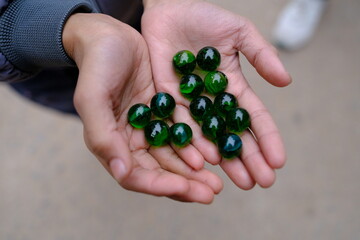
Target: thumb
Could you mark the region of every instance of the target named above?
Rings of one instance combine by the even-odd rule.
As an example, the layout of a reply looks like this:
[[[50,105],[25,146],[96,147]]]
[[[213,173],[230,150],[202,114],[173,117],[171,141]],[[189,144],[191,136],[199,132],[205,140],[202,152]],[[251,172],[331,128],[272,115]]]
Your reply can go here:
[[[111,125],[117,125],[109,123],[109,118],[105,117],[104,111],[101,112],[96,110],[92,104],[92,111],[100,113],[97,115],[90,113],[89,115],[84,109],[80,115],[84,125],[84,134],[85,142],[90,151],[94,154],[108,172],[120,183],[129,176],[132,170],[132,156],[129,148],[128,143],[124,137],[125,129],[115,128],[117,127],[111,128]]]
[[[125,177],[128,173],[128,169],[124,163],[124,161],[120,158],[116,158],[111,160],[110,161],[109,165],[110,169],[112,175],[116,180],[121,182]]]
[[[84,125],[84,139],[88,148],[97,158],[105,168],[119,183],[125,179],[130,173],[132,169],[132,158],[126,135],[126,125],[118,123],[126,121],[127,120],[121,118],[117,120],[113,110],[113,102],[108,96],[109,94],[100,87],[102,86],[97,86],[97,81],[92,81],[93,75],[89,73],[91,71],[80,71],[79,79],[74,96],[74,105]]]
[[[122,138],[121,138],[117,140],[119,141],[113,141],[114,146],[113,147],[114,154],[110,155],[107,159],[109,159],[108,162],[110,173],[115,179],[119,183],[123,182],[130,174],[132,170],[133,166],[132,156],[129,149],[127,142]]]
[[[278,56],[277,51],[271,44],[266,41],[253,24],[248,20],[241,19],[242,24],[236,45],[237,50],[243,53],[247,59],[254,67],[261,76],[267,81],[273,85],[279,87],[283,87],[289,85],[292,81],[290,74],[286,71],[283,65]]]

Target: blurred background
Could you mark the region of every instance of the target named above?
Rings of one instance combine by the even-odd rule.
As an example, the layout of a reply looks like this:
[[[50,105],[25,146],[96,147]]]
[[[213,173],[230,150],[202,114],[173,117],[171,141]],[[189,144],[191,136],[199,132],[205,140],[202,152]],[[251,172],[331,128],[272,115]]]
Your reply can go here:
[[[118,186],[86,148],[83,142],[81,123],[75,118],[57,113],[30,103],[9,90],[6,85],[0,85],[0,240],[35,239],[152,239],[156,240],[211,239],[272,239],[276,240],[301,239],[360,239],[360,20],[360,0],[331,1],[312,42],[305,48],[296,52],[280,52],[280,56],[294,80],[291,86],[280,89],[272,87],[263,81],[244,60],[243,69],[252,86],[272,113],[283,135],[288,155],[287,165],[277,172],[277,183],[267,190],[256,187],[250,191],[243,191],[236,188],[218,168],[211,168],[224,179],[225,186],[223,191],[210,206],[180,203],[164,198],[157,198],[124,190]],[[257,26],[262,34],[269,40],[278,15],[288,0],[211,0],[216,4],[251,19]]]

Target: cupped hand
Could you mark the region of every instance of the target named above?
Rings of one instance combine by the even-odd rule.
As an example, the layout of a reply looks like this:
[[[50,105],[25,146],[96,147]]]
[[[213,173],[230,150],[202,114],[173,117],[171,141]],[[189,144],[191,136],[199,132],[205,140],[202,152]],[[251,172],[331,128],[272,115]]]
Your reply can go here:
[[[286,155],[279,131],[267,109],[251,88],[242,73],[239,58],[240,51],[264,79],[273,85],[280,87],[290,84],[291,78],[284,68],[278,57],[275,49],[262,37],[254,26],[249,20],[209,3],[197,0],[146,0],[145,9],[142,21],[142,33],[147,43],[149,48],[156,91],[166,91],[171,93],[181,107],[174,116],[174,121],[181,121],[186,122],[193,128],[194,134],[193,144],[201,153],[207,161],[213,164],[219,164],[236,185],[243,189],[250,189],[257,183],[263,187],[270,187],[275,181],[275,169],[280,168],[285,164]],[[212,46],[218,49],[221,54],[222,62],[218,69],[226,74],[229,80],[227,91],[236,96],[240,106],[248,110],[251,118],[251,131],[247,131],[242,135],[243,149],[239,158],[231,161],[221,159],[215,145],[203,137],[200,128],[189,114],[188,108],[189,102],[179,94],[179,77],[175,73],[172,67],[172,58],[177,51],[184,50],[189,50],[196,54],[204,46]]]
[[[74,98],[74,103],[84,125],[84,136],[86,144],[91,151],[114,178],[126,189],[158,196],[165,196],[182,201],[210,203],[222,187],[222,182],[215,174],[201,168],[202,156],[196,149],[182,150],[167,146],[159,148],[150,147],[145,140],[143,130],[135,129],[128,124],[127,119],[128,108],[137,103],[149,104],[150,100],[155,93],[147,46],[141,35],[129,26],[105,15],[99,14],[74,14],[67,22],[64,29],[63,38],[64,46],[67,52],[75,61],[79,69],[79,76]],[[195,167],[191,167],[182,160],[185,154],[192,154],[188,158],[193,157]]]

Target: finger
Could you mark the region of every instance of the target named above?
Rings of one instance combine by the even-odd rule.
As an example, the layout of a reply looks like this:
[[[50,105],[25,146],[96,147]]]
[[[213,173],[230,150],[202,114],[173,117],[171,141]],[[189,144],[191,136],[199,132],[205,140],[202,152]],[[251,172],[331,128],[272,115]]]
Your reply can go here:
[[[153,170],[142,168],[134,168],[130,175],[127,178],[120,182],[121,186],[128,190],[149,194],[156,196],[175,196],[173,195],[182,196],[188,194],[190,187],[188,181],[184,177],[165,171],[158,169],[153,169]]]
[[[156,161],[148,152],[139,150],[141,151],[134,152],[134,157],[140,165],[138,166],[134,166],[133,170],[128,177],[123,180],[120,185],[126,189],[133,191],[149,194],[156,196],[166,196],[180,201],[206,203],[205,204],[212,202],[214,197],[214,193],[212,189],[205,184],[187,179],[182,176],[172,173],[161,168],[156,163]],[[146,164],[153,165],[153,168],[147,169],[142,167]]]
[[[252,177],[261,187],[266,188],[270,187],[275,181],[275,173],[273,169],[269,166],[264,158],[256,141],[252,135],[249,131],[245,131],[241,138],[243,142],[243,146],[240,157],[244,164],[246,168]]]
[[[84,60],[84,64],[83,68],[80,72],[78,81],[74,97],[74,102],[76,109],[79,114],[84,126],[84,136],[85,142],[90,151],[100,160],[103,165],[119,182],[128,175],[132,168],[132,160],[128,143],[120,133],[125,131],[125,126],[119,127],[114,115],[112,107],[112,103],[108,96],[108,91],[99,79],[103,79],[110,78],[110,82],[121,81],[111,76],[103,75],[99,68],[92,68],[92,63]],[[121,121],[127,121],[123,119]]]
[[[267,81],[275,86],[282,87],[289,85],[292,82],[291,77],[283,65],[278,56],[277,51],[271,44],[266,41],[251,22],[242,18],[240,18],[241,24],[236,44],[236,49],[244,54],[247,59],[255,68],[260,75]]]
[[[230,159],[223,159],[220,164],[220,165],[223,170],[234,183],[235,185],[244,190],[248,190],[252,189],[255,185],[256,184],[255,182],[241,160],[238,158],[237,158],[229,160]]]
[[[257,144],[260,146],[261,152],[269,165],[271,167],[275,169],[283,167],[286,161],[286,157],[285,148],[279,131],[269,112],[249,87],[239,96],[239,101],[244,109],[249,109],[249,113],[251,121],[251,128],[257,140]]]
[[[212,189],[214,193],[218,193],[222,190],[223,186],[222,181],[217,175],[208,170],[204,169],[199,170],[195,170],[190,167],[183,161],[179,157],[169,146],[158,148],[150,148],[149,151],[152,156],[156,159],[161,167],[166,170],[173,173],[178,174],[188,179],[200,182],[208,186]]]
[[[128,144],[120,134],[119,134],[113,114],[108,108],[104,108],[100,98],[96,98],[96,95],[93,95],[94,99],[99,99],[99,101],[87,100],[81,100],[83,101],[87,101],[87,104],[82,105],[78,110],[84,126],[84,136],[85,142],[90,151],[101,161],[103,165],[113,176],[118,181],[120,181],[128,175],[132,167],[132,160]]]
[[[85,130],[85,141],[90,151],[100,160],[102,164],[117,181],[120,182],[127,177],[130,173],[133,165],[132,162],[132,157],[129,148],[128,143],[119,133],[115,131],[106,133],[104,130],[101,134],[94,129],[89,130]]]
[[[280,168],[286,163],[286,157],[284,145],[279,131],[269,112],[250,87],[242,74],[238,72],[229,74],[229,82],[228,91],[236,96],[239,103],[239,106],[245,109],[249,112],[251,123],[251,128],[256,138],[261,150],[261,152],[269,165],[273,168]]]
[[[219,163],[221,159],[221,157],[217,150],[215,144],[205,138],[203,134],[200,126],[190,115],[188,107],[181,105],[177,105],[177,107],[174,113],[173,118],[175,122],[184,122],[188,124],[191,128],[193,132],[193,138],[191,143],[201,154],[205,159],[208,162],[214,165]]]
[[[188,145],[184,147],[179,147],[172,143],[171,144],[171,145],[173,149],[180,157],[180,158],[190,166],[196,170],[200,170],[204,167],[204,163],[205,161],[203,156],[193,144],[193,139],[192,139],[189,145]],[[193,126],[192,128],[189,124],[189,119],[185,117],[177,118],[173,117],[180,114],[180,116],[182,111],[180,110],[184,108],[182,105],[177,105],[172,118],[173,122],[178,123],[185,123],[189,125],[193,133],[193,137],[194,137]],[[170,126],[174,123],[170,123],[169,126]],[[187,111],[184,112],[188,112],[188,109]]]
[[[187,194],[170,196],[170,198],[178,201],[187,202],[196,202],[205,204],[209,204],[213,202],[214,198],[214,194],[211,188],[210,188],[206,185],[198,182],[190,180],[189,182],[190,184],[190,190]]]
[[[171,144],[172,149],[177,153],[180,158],[190,166],[196,170],[199,170],[203,168],[204,166],[204,158],[194,146],[190,144],[188,146],[184,147],[180,147],[176,146],[173,144]]]
[[[145,149],[140,149],[132,151],[132,155],[134,159],[134,165],[132,170],[128,177],[119,182],[123,187],[129,190],[151,194],[157,196],[164,196],[179,195],[186,194],[189,190],[190,186],[186,179],[181,176],[173,174],[167,171],[161,169],[160,165],[158,163],[149,152]]]

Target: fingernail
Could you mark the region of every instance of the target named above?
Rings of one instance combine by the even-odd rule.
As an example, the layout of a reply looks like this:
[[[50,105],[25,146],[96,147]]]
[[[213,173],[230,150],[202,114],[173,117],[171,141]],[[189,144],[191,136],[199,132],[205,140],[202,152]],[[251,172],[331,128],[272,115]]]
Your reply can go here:
[[[127,170],[125,165],[123,161],[120,159],[114,159],[112,160],[111,160],[109,165],[110,167],[110,169],[114,178],[119,181],[123,179],[126,174]]]

